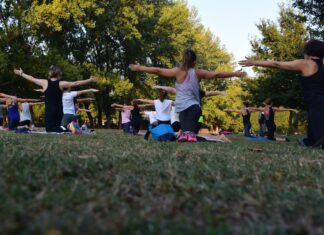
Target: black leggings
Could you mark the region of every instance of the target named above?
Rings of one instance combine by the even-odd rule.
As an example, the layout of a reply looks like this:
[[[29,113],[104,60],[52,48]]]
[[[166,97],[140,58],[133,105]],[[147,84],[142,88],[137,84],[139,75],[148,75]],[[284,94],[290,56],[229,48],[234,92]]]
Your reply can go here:
[[[324,137],[324,105],[321,106],[323,107],[315,107],[309,108],[308,113],[308,122],[307,139],[305,140],[305,144],[311,146],[315,145],[317,141],[323,137]]]
[[[202,113],[201,109],[199,105],[193,105],[191,106],[185,110],[181,111],[179,114],[180,122],[182,131],[184,132],[188,131],[197,134],[199,130],[198,122],[199,118],[202,114]]]
[[[276,126],[274,122],[272,121],[268,121],[267,119],[266,123],[267,129],[268,131],[267,136],[269,140],[276,140],[274,136],[276,130]]]

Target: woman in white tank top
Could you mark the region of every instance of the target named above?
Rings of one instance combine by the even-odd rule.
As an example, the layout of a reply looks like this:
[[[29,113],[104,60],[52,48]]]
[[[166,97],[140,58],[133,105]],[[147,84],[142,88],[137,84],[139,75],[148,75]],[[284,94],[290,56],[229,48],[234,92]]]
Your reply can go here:
[[[164,77],[176,78],[176,92],[177,90],[175,107],[180,116],[180,121],[182,130],[182,134],[179,136],[178,141],[191,142],[196,142],[197,140],[196,136],[198,129],[198,120],[201,114],[199,91],[200,87],[199,83],[201,79],[225,78],[230,77],[242,77],[246,76],[246,73],[241,71],[229,72],[218,72],[196,69],[195,68],[197,56],[192,50],[187,49],[184,53],[181,67],[177,67],[170,69],[142,66],[138,64],[132,64],[128,66],[132,71],[139,72],[143,72],[151,74],[155,74]]]

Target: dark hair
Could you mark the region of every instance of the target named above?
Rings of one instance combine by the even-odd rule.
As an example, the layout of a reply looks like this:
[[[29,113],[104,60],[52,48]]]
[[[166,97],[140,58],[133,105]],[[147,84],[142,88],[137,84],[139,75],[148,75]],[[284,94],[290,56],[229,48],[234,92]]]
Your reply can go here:
[[[159,94],[159,98],[162,102],[163,101],[167,98],[167,92],[165,90],[161,89],[160,89]]]
[[[62,75],[62,70],[57,66],[52,65],[49,70],[48,74],[49,78],[60,78]]]
[[[243,102],[243,104],[245,107],[249,107],[249,105],[250,107],[249,102]]]
[[[267,98],[263,103],[266,105],[272,105],[272,100],[269,98]]]
[[[324,42],[319,40],[311,39],[313,40],[308,41],[305,45],[304,50],[304,54],[308,55],[309,56],[313,56],[321,58],[324,58]]]
[[[138,107],[139,109],[139,102],[135,100],[133,100],[132,103],[133,107],[137,109]]]
[[[195,63],[197,59],[196,53],[193,51],[189,49],[186,49],[183,55],[182,64],[182,69],[185,69],[186,70],[194,67],[195,65]]]

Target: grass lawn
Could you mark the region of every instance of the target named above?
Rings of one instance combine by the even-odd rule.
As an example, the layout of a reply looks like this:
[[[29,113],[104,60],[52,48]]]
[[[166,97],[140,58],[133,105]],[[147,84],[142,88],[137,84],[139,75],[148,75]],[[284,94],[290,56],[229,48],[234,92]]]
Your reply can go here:
[[[98,131],[96,135],[78,136],[22,135],[0,132],[0,234],[47,234],[51,235],[68,234],[210,234],[324,234],[324,151],[299,147],[294,140],[288,143],[248,141],[234,135],[232,144],[212,143],[161,143],[151,140],[147,142],[140,137],[126,136],[118,131]]]

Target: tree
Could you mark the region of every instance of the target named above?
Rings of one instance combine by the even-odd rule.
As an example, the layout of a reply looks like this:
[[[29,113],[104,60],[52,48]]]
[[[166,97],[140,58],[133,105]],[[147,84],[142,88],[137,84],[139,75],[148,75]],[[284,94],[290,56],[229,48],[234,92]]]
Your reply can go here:
[[[299,9],[304,13],[303,20],[308,23],[308,27],[310,31],[313,36],[318,37],[324,40],[324,1],[322,0],[293,0],[293,5]]]
[[[253,53],[252,57],[255,59],[266,60],[280,60],[278,61],[291,60],[301,58],[302,54],[302,49],[307,39],[307,33],[304,23],[300,20],[296,20],[296,14],[293,9],[282,5],[280,8],[279,18],[277,23],[269,20],[262,20],[257,26],[262,35],[260,39],[255,39],[251,41],[252,49]],[[300,91],[300,87],[296,73],[278,70],[259,68],[255,68],[258,78],[255,80],[246,80],[245,87],[249,91],[250,97],[249,97],[254,104],[259,105],[267,98],[272,98],[275,106],[283,106],[300,109],[303,108],[302,96]],[[292,125],[292,112],[290,118],[290,128]]]

